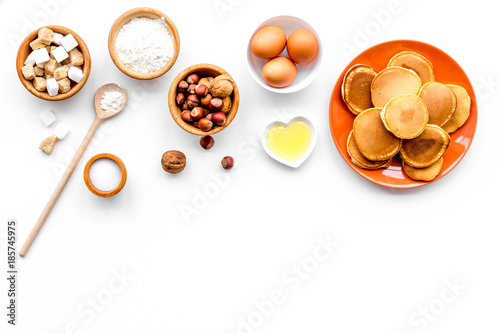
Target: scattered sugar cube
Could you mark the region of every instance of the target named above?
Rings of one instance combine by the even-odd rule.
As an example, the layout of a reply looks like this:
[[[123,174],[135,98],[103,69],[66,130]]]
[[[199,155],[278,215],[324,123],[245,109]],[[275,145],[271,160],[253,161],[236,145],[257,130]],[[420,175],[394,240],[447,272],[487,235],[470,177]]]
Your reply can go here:
[[[54,33],[51,29],[45,28],[41,28],[38,33],[38,38],[40,41],[41,42],[46,45],[50,45],[54,40],[55,36],[54,37]]]
[[[36,62],[34,56],[34,52],[31,52],[27,58],[24,63],[24,65],[28,65],[28,64],[32,65],[32,66],[36,64]]]
[[[54,33],[54,37],[53,44],[60,46],[61,44],[60,40],[64,37],[62,34],[55,32]]]
[[[68,132],[68,131],[65,126],[60,123],[59,122],[55,128],[54,127],[53,134],[60,140],[62,140],[67,136]]]
[[[49,61],[50,57],[46,49],[45,48],[41,48],[41,49],[36,50],[33,52],[34,54],[35,61],[38,66],[43,67],[40,65],[47,63],[45,62]]]
[[[34,82],[33,80],[33,85],[36,90],[40,92],[42,92],[46,91],[47,87],[46,83],[46,79],[42,77],[35,77]]]
[[[45,62],[44,68],[47,73],[51,75],[54,75],[54,71],[58,68],[59,68],[59,64],[58,63],[55,59],[51,58],[50,57],[49,62],[48,60],[46,64]]]
[[[57,136],[53,135],[52,135],[43,140],[40,145],[39,148],[40,149],[46,153],[50,155],[51,154],[58,139]]]
[[[28,80],[32,80],[36,77],[34,69],[32,65],[27,65],[23,67],[22,68],[22,73],[25,79]]]
[[[83,65],[84,61],[83,53],[79,51],[79,50],[75,48],[76,49],[71,50],[69,53],[70,64],[73,66],[78,66]]]
[[[71,51],[73,49],[78,46],[78,43],[71,33],[67,35],[60,39],[60,42],[61,44],[67,52]]]
[[[47,110],[40,115],[40,119],[41,119],[45,126],[49,127],[51,125],[56,122],[57,118],[55,113],[53,110],[49,109],[50,110]]]
[[[43,44],[39,38],[37,38],[30,43],[30,48],[31,46],[32,50],[37,50],[43,48],[47,47],[46,46],[44,43]]]
[[[64,78],[61,80],[57,81],[57,82],[59,86],[59,92],[62,93],[67,93],[71,88],[71,83],[69,79],[68,78]]]
[[[38,77],[42,77],[44,74],[44,68],[42,68],[38,66],[34,66],[34,71],[36,76]]]
[[[68,65],[64,65],[64,66],[57,68],[54,72],[54,78],[58,81],[68,77],[69,66]]]
[[[46,79],[47,91],[51,97],[53,97],[57,95],[59,91],[59,87],[57,82],[55,78],[48,78]]]
[[[77,83],[79,83],[83,78],[83,72],[80,68],[72,66],[71,68],[70,66],[68,73],[68,77],[73,81]]]
[[[61,63],[61,62],[69,57],[69,56],[64,47],[60,46],[58,47],[52,51],[52,54],[57,62]]]

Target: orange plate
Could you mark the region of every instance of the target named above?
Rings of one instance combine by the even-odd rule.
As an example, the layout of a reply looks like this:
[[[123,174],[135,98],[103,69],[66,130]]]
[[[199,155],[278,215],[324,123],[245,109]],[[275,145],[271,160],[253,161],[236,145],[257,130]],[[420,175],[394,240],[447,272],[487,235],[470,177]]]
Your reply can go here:
[[[392,188],[413,188],[427,185],[431,182],[415,181],[406,176],[402,170],[400,162],[394,158],[390,167],[386,169],[372,170],[367,170],[356,167],[352,162],[347,152],[347,140],[353,124],[355,117],[347,108],[343,101],[341,93],[342,82],[345,74],[349,68],[358,63],[368,65],[378,72],[387,67],[390,59],[399,52],[410,50],[421,54],[433,63],[436,81],[447,84],[453,84],[465,87],[471,99],[471,110],[469,118],[462,127],[450,135],[451,141],[448,149],[444,156],[444,162],[441,172],[432,182],[440,179],[451,171],[461,160],[465,155],[471,144],[475,132],[477,121],[477,106],[475,94],[471,84],[466,74],[456,61],[443,51],[431,45],[417,41],[405,40],[396,40],[387,42],[371,47],[360,54],[347,66],[338,79],[331,96],[329,115],[330,128],[335,145],[343,158],[350,167],[363,177],[376,184]]]

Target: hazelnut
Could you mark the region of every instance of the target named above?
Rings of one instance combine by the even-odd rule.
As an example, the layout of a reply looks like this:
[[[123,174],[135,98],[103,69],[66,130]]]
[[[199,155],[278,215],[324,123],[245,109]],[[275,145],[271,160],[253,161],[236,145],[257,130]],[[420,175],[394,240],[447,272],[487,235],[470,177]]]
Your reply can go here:
[[[177,105],[182,106],[186,100],[186,97],[184,93],[178,93],[178,95],[176,97],[176,101]]]
[[[215,77],[210,86],[210,92],[213,97],[223,98],[228,96],[232,94],[233,90],[233,84],[234,82],[232,78],[228,75],[220,75],[216,77]]]
[[[190,109],[188,103],[187,99],[182,105],[181,108],[182,111],[188,110]]]
[[[199,99],[197,95],[189,95],[187,99],[188,107],[191,108],[197,107],[199,104]]]
[[[179,151],[172,150],[164,153],[161,160],[162,166],[165,171],[172,174],[176,174],[184,170],[186,163],[186,157],[183,153]]]
[[[226,115],[222,112],[219,111],[212,114],[212,122],[217,125],[222,126],[226,123]]]
[[[211,82],[212,82],[214,78],[212,77],[204,77],[203,79],[202,77],[198,83],[198,85],[202,85],[202,84],[207,86],[208,90],[210,88]]]
[[[208,120],[213,121],[212,117],[213,119],[213,113],[210,113],[206,115],[205,118],[210,119]]]
[[[199,107],[194,107],[191,111],[190,113],[192,118],[194,121],[198,121],[205,116],[203,108]]]
[[[178,91],[181,92],[186,92],[189,86],[189,85],[186,81],[182,80],[183,81],[179,82],[178,87]]]
[[[204,106],[209,106],[210,101],[212,100],[212,95],[210,94],[208,94],[200,99],[200,103]]]
[[[199,128],[198,122],[196,121],[191,124],[196,128]]]
[[[195,91],[195,92],[198,96],[203,97],[207,95],[208,93],[208,87],[206,85],[202,84],[200,86],[200,84],[196,86]]]
[[[193,120],[192,116],[191,115],[191,111],[187,110],[186,110],[182,112],[181,117],[185,122],[192,122]]]
[[[205,132],[207,132],[211,130],[213,126],[213,122],[206,118],[203,118],[198,121],[198,125],[201,130]]]
[[[200,79],[198,75],[199,74],[193,73],[189,75],[186,79],[187,83],[190,84],[198,84],[198,83]]]
[[[187,94],[194,95],[196,94],[196,89],[197,85],[193,84],[191,84],[191,86],[190,84],[187,91],[189,93]]]
[[[226,115],[231,110],[232,106],[232,101],[230,96],[226,96],[222,101],[223,101],[223,105],[221,111],[225,113]]]
[[[223,107],[223,103],[222,99],[218,98],[214,98],[210,100],[209,107],[210,111],[214,112],[221,111]]]
[[[233,168],[234,163],[234,159],[230,156],[226,156],[222,159],[221,163],[222,167],[227,170]]]
[[[212,136],[208,135],[206,135],[200,139],[200,143],[201,147],[207,150],[211,149],[214,145],[215,142]]]

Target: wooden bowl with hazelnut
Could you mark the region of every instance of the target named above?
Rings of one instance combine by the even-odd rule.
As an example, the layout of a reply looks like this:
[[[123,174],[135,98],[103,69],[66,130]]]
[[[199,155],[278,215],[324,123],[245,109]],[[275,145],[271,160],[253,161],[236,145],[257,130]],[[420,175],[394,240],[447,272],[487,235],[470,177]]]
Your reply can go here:
[[[172,117],[181,128],[190,133],[201,136],[212,135],[221,131],[231,123],[236,115],[239,105],[239,90],[233,78],[223,69],[217,66],[209,64],[197,64],[189,67],[179,73],[172,83],[169,91],[168,100],[169,107]]]
[[[178,31],[174,23],[170,18],[160,11],[152,8],[144,7],[138,7],[130,10],[122,14],[114,23],[108,35],[108,49],[112,60],[121,72],[133,78],[143,80],[148,80],[158,78],[167,72],[175,63],[178,57],[180,49],[180,39]],[[172,39],[174,50],[173,55],[167,63],[159,70],[149,73],[142,73],[134,70],[128,67],[121,61],[115,46],[118,35],[122,27],[133,19],[144,17],[152,19],[163,19],[166,24],[169,33]]]
[[[17,55],[16,62],[17,71],[20,81],[27,90],[35,96],[48,101],[57,101],[66,99],[74,95],[81,90],[86,83],[89,77],[91,68],[91,58],[88,48],[81,37],[70,29],[60,26],[51,25],[36,30],[29,34],[20,45]],[[33,51],[30,43],[34,42],[38,37],[38,32],[44,28],[49,29],[56,33],[60,34],[64,36],[71,34],[78,44],[77,48],[83,55],[84,64],[80,66],[83,73],[83,78],[77,83],[71,81],[71,87],[69,91],[64,93],[60,93],[51,97],[47,91],[40,91],[35,88],[34,81],[25,79],[22,70],[28,57]]]

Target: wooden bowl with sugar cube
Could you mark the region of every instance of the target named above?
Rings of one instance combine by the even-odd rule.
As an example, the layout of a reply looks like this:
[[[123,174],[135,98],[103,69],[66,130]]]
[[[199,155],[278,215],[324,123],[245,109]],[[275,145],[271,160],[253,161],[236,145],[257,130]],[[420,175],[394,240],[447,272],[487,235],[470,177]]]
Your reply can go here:
[[[112,60],[121,72],[133,78],[143,80],[148,80],[157,78],[169,71],[176,61],[178,57],[180,48],[180,38],[176,27],[172,20],[162,12],[152,8],[140,7],[128,11],[121,15],[114,23],[110,30],[108,38],[108,49]],[[121,35],[122,41],[131,43],[129,44],[121,45],[117,51],[117,39],[123,26],[128,24],[134,19],[140,18],[146,18],[156,20],[163,20],[166,26],[168,32],[168,36],[171,40],[170,48],[166,50],[172,54],[164,55],[162,66],[157,63],[151,64],[145,67],[148,62],[146,58],[149,54],[133,54],[139,50],[135,50],[132,40],[126,37],[136,37],[141,33],[140,29],[147,29],[146,26],[135,25],[127,29],[128,36]],[[146,36],[162,36],[157,30],[150,33],[145,33]],[[122,59],[120,56],[120,51],[128,55],[131,59]],[[137,64],[133,63],[138,57],[141,61]],[[158,54],[158,50],[154,50],[156,57]],[[130,36],[130,34],[137,34],[134,36]],[[129,48],[124,51],[122,48]],[[138,31],[131,32],[134,29]]]
[[[35,30],[26,37],[19,48],[16,60],[17,73],[21,82],[27,90],[35,96],[48,101],[57,101],[66,99],[78,93],[86,83],[89,77],[91,68],[91,58],[88,48],[81,37],[70,29],[59,26],[51,25]]]

